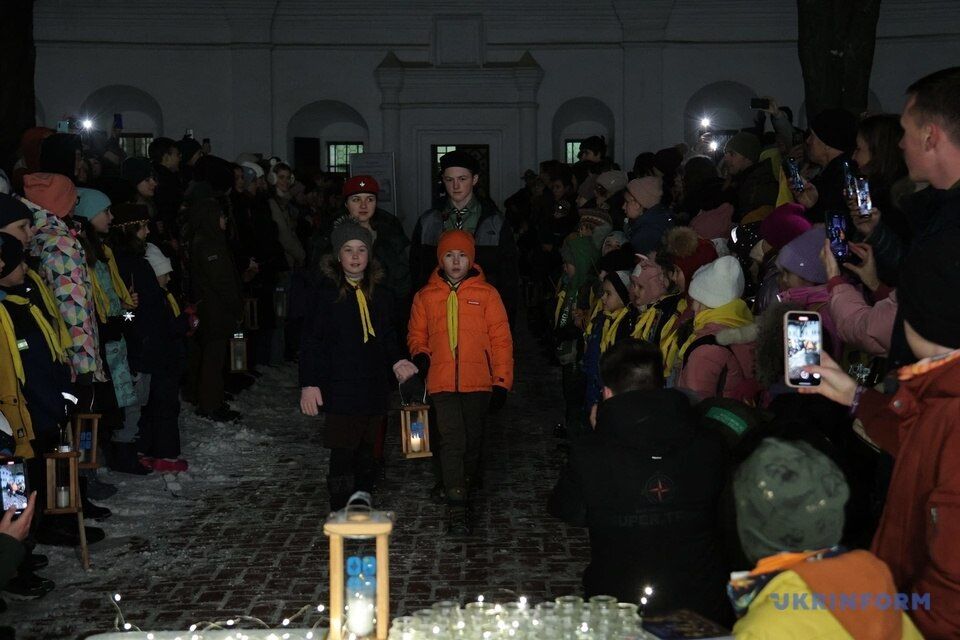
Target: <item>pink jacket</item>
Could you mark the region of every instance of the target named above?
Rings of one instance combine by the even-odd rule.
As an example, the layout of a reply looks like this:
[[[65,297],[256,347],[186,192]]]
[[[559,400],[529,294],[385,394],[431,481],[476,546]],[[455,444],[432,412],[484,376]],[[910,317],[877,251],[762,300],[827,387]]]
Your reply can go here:
[[[842,341],[863,350],[872,356],[886,356],[889,350],[893,330],[898,307],[896,290],[890,296],[870,306],[856,288],[845,282],[829,285],[830,295],[828,306],[829,312],[835,323],[838,334]]]
[[[693,352],[687,354],[687,363],[682,366],[676,387],[692,392],[702,399],[720,396],[743,400],[751,395],[750,387],[754,377],[754,342],[732,344],[725,346],[706,344],[695,348]],[[709,335],[714,335],[730,328],[720,324],[708,324],[696,333],[696,339]]]

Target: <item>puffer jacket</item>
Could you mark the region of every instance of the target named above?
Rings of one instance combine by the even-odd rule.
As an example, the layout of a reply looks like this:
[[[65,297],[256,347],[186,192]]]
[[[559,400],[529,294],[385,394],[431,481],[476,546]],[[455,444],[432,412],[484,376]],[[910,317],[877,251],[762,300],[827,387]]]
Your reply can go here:
[[[506,311],[497,290],[487,282],[479,265],[475,265],[456,290],[458,305],[458,333],[456,355],[451,351],[448,331],[447,302],[451,287],[436,269],[428,282],[414,297],[408,328],[408,348],[413,357],[423,354],[431,358],[426,383],[428,392],[475,392],[490,391],[495,386],[511,389],[513,382],[513,342]]]
[[[830,294],[828,310],[836,325],[837,334],[843,342],[860,349],[873,356],[886,356],[889,350],[898,308],[897,294],[894,290],[890,295],[871,306],[855,288],[841,279],[827,283]]]
[[[688,348],[681,363],[677,387],[683,390],[691,392],[699,399],[718,397],[734,398],[740,400],[745,399],[743,394],[754,378],[754,342],[721,345],[716,339],[714,344],[702,344]],[[730,328],[721,324],[711,322],[695,333],[694,341],[711,336],[716,338],[717,334]]]
[[[21,384],[16,371],[15,359],[17,355],[12,350],[16,345],[15,331],[8,313],[0,305],[0,412],[10,425],[16,443],[15,456],[29,459],[34,457],[34,452],[31,446],[31,440],[35,439],[31,418]],[[0,299],[4,298],[6,293],[0,292]]]
[[[104,370],[99,347],[100,342],[93,293],[84,251],[74,231],[69,228],[66,222],[48,211],[40,209],[25,200],[25,204],[33,208],[37,232],[33,240],[32,253],[40,258],[40,273],[51,289],[57,302],[60,313],[72,338],[72,344],[66,346],[73,376],[92,376],[92,380],[105,381]]]
[[[196,233],[191,243],[191,268],[193,287],[193,299],[197,301],[198,313],[201,322],[199,335],[202,342],[229,339],[240,323],[243,312],[239,280],[234,267],[233,257],[224,233],[219,226],[221,211],[219,204],[214,199],[206,199],[195,203],[190,213]]]
[[[758,640],[772,638],[788,640],[868,638],[879,640],[920,640],[922,636],[905,612],[894,607],[864,606],[857,600],[855,607],[843,600],[844,596],[871,594],[888,594],[892,597],[897,592],[887,565],[868,551],[856,550],[825,557],[814,555],[770,576],[755,569],[745,580],[754,580],[763,585],[752,597],[745,615],[734,625],[733,634],[738,640]],[[823,607],[814,606],[813,595],[822,596]],[[769,560],[784,561],[779,555],[761,560],[759,567]]]

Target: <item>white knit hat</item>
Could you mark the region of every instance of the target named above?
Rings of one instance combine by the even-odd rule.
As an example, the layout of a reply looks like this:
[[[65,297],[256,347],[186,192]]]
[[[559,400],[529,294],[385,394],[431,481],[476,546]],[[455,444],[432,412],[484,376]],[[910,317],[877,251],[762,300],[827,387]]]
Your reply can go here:
[[[744,275],[738,260],[731,256],[724,256],[698,269],[693,276],[689,289],[689,296],[709,308],[715,308],[720,307],[740,297],[744,291],[745,283]]]
[[[149,263],[158,277],[162,275],[171,273],[173,270],[171,261],[165,256],[157,246],[151,243],[146,243],[146,258]]]

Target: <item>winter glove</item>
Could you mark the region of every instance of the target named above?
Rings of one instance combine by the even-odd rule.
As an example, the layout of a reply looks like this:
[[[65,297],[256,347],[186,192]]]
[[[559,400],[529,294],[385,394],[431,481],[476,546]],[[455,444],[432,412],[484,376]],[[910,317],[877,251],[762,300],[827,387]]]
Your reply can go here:
[[[419,353],[411,358],[411,360],[418,370],[420,376],[423,381],[426,381],[428,372],[430,365],[430,357],[424,353]]]
[[[423,378],[418,375],[414,375],[400,385],[401,402],[405,404],[418,404],[424,401],[425,397],[425,386]]]
[[[508,392],[506,388],[499,386],[493,386],[488,412],[491,415],[496,415],[503,407],[506,401]]]

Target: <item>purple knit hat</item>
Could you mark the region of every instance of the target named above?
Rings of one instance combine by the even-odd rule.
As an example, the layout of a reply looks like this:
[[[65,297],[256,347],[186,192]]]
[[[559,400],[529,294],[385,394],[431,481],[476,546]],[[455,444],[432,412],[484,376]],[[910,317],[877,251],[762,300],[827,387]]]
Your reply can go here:
[[[778,267],[788,270],[806,280],[818,285],[826,283],[828,279],[824,266],[819,256],[824,246],[826,235],[823,227],[816,227],[810,229],[794,239],[781,249],[777,258]]]
[[[805,209],[802,205],[794,203],[787,203],[776,208],[761,222],[759,230],[760,235],[774,250],[778,251],[793,240],[810,229],[812,225],[803,215]]]

